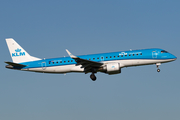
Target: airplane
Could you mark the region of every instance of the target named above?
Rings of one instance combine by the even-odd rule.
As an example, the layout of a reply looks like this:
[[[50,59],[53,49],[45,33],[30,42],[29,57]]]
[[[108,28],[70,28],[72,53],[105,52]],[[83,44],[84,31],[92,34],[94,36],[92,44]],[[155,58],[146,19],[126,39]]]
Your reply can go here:
[[[86,73],[91,73],[90,77],[94,82],[96,79],[95,73],[100,72],[112,75],[121,73],[121,69],[125,67],[139,66],[144,65],[148,65],[155,64],[157,67],[157,72],[160,72],[159,66],[163,63],[174,61],[178,58],[177,57],[170,53],[162,49],[157,48],[147,49],[134,50],[124,51],[106,53],[96,54],[84,55],[76,56],[72,54],[66,49],[67,53],[68,53],[69,57],[63,57],[47,59],[42,59],[35,57],[31,56],[12,38],[7,38],[6,41],[13,62],[4,62],[7,63],[6,68],[17,70],[28,71],[44,73],[51,73],[64,74],[72,72],[83,73],[88,74]]]

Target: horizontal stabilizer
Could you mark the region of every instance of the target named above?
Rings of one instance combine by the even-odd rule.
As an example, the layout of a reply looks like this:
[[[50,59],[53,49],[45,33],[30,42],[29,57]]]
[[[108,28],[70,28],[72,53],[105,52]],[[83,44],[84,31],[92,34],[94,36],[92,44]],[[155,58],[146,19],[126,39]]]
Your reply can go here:
[[[12,66],[17,67],[25,67],[26,65],[16,63],[10,62],[4,62]]]

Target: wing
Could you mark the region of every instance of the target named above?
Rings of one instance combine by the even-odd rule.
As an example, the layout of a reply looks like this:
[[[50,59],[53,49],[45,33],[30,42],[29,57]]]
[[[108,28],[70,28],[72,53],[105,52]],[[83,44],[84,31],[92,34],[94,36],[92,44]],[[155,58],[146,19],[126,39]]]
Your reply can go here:
[[[92,61],[84,59],[78,57],[73,55],[66,49],[66,50],[70,57],[76,61],[78,63],[75,65],[82,65],[81,69],[82,68],[84,68],[86,73],[91,71],[91,69],[96,68],[98,68],[103,65],[103,63]]]

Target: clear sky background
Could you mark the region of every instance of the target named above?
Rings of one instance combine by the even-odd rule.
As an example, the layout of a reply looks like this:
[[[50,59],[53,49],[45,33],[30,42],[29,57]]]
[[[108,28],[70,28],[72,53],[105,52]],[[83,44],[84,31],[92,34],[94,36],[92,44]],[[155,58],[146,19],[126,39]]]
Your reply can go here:
[[[47,74],[30,72],[26,72],[6,69],[4,61],[12,61],[4,38],[14,38],[30,55],[41,58],[50,58],[64,56],[68,56],[65,49],[69,49],[74,55],[78,55],[120,51],[132,49],[155,48],[161,48],[166,50],[175,55],[179,58],[180,54],[180,0],[84,0],[55,0],[51,1],[43,0],[31,0],[27,1],[13,0],[0,0],[0,49],[1,53],[0,62],[0,120],[180,120],[180,75],[179,70],[180,66],[179,59],[173,62],[160,65],[161,72],[157,73],[155,65],[144,66],[127,68],[123,68],[121,74],[113,75],[109,75],[101,73],[97,74],[98,79],[94,83],[89,77],[90,74],[70,73],[66,75],[60,74]]]

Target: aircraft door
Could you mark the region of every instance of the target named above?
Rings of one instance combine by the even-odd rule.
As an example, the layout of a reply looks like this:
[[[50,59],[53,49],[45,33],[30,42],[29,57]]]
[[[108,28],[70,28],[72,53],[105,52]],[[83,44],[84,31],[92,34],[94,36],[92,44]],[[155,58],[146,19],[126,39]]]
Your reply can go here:
[[[153,51],[152,54],[152,58],[157,58],[157,54],[159,54],[155,51]]]
[[[42,62],[41,65],[43,70],[47,69],[46,68],[46,62]]]

